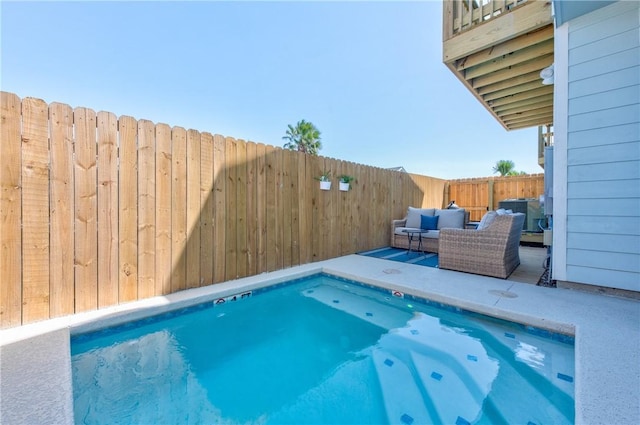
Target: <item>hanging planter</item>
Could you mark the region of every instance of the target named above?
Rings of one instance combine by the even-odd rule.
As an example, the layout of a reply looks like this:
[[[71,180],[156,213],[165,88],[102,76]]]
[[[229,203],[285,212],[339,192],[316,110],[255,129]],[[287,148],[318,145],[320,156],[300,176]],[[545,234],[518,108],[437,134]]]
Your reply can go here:
[[[343,175],[339,176],[339,187],[340,191],[349,191],[350,189],[350,184],[354,179],[354,177],[347,175]]]
[[[320,181],[320,189],[323,190],[330,190],[331,188],[331,183],[330,176],[331,172],[329,171],[323,171],[323,173],[319,176],[315,178]]]

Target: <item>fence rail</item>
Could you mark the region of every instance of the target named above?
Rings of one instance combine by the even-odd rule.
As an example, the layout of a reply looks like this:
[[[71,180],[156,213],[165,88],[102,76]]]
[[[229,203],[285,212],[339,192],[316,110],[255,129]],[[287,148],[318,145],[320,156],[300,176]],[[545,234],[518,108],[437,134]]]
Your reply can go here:
[[[403,216],[408,205],[431,206],[443,204],[445,180],[388,170],[285,150],[280,148],[134,118],[65,105],[1,92],[0,161],[0,327],[7,328],[44,319],[112,306],[116,304],[299,265],[387,245],[391,220]],[[334,177],[342,173],[356,176],[350,192],[337,191],[337,181],[330,192],[321,191],[314,177],[329,169]]]

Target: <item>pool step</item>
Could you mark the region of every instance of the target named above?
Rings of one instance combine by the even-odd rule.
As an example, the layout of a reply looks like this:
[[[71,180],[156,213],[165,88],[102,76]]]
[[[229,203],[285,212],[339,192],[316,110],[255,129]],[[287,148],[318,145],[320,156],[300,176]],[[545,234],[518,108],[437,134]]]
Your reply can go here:
[[[475,419],[482,410],[482,399],[474,396],[460,376],[454,369],[460,369],[450,367],[450,362],[436,356],[427,356],[411,351],[410,355],[419,377],[424,386],[434,410],[434,415],[437,419],[432,423],[467,423]]]
[[[481,343],[443,327],[439,320],[418,312],[404,327],[396,329],[382,337],[375,351],[374,360],[390,421],[398,424],[398,414],[406,419],[405,424],[424,423],[410,420],[415,419],[409,411],[417,402],[428,416],[427,423],[455,423],[460,424],[471,423],[481,415],[483,402],[487,396],[498,373],[498,364],[489,357]]]
[[[354,316],[385,329],[392,329],[404,326],[414,315],[410,312],[402,310],[385,303],[370,299],[363,302],[361,294],[355,293],[349,290],[327,285],[322,285],[303,292],[304,296],[314,299],[326,305]]]
[[[390,424],[412,425],[433,423],[428,411],[425,406],[425,399],[409,367],[401,360],[383,349],[375,348],[372,353],[375,369],[377,373],[389,425]]]

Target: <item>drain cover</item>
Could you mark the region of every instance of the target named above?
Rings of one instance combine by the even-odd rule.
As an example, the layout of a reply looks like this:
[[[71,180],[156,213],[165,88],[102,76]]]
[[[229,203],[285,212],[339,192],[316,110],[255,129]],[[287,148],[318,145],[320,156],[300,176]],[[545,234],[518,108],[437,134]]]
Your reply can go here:
[[[498,290],[489,290],[491,291],[487,291],[493,295],[494,295],[506,298],[516,298],[519,296],[516,294],[508,291]]]

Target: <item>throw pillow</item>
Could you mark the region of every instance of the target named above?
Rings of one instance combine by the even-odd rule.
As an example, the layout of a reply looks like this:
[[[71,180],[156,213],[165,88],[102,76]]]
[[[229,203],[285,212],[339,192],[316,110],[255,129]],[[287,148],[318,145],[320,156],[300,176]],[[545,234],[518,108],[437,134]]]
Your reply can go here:
[[[437,227],[439,216],[429,216],[421,215],[421,224],[420,228],[426,230],[437,230],[438,227]]]
[[[488,228],[493,222],[497,216],[498,215],[496,211],[489,211],[483,216],[477,228],[477,230],[482,230]]]
[[[429,215],[433,217],[435,209],[424,209],[420,208],[408,207],[407,220],[405,226],[411,228],[420,228],[421,220],[421,215]]]
[[[441,209],[436,211],[436,216],[439,216],[438,229],[447,228],[464,228],[465,213],[465,209]]]

